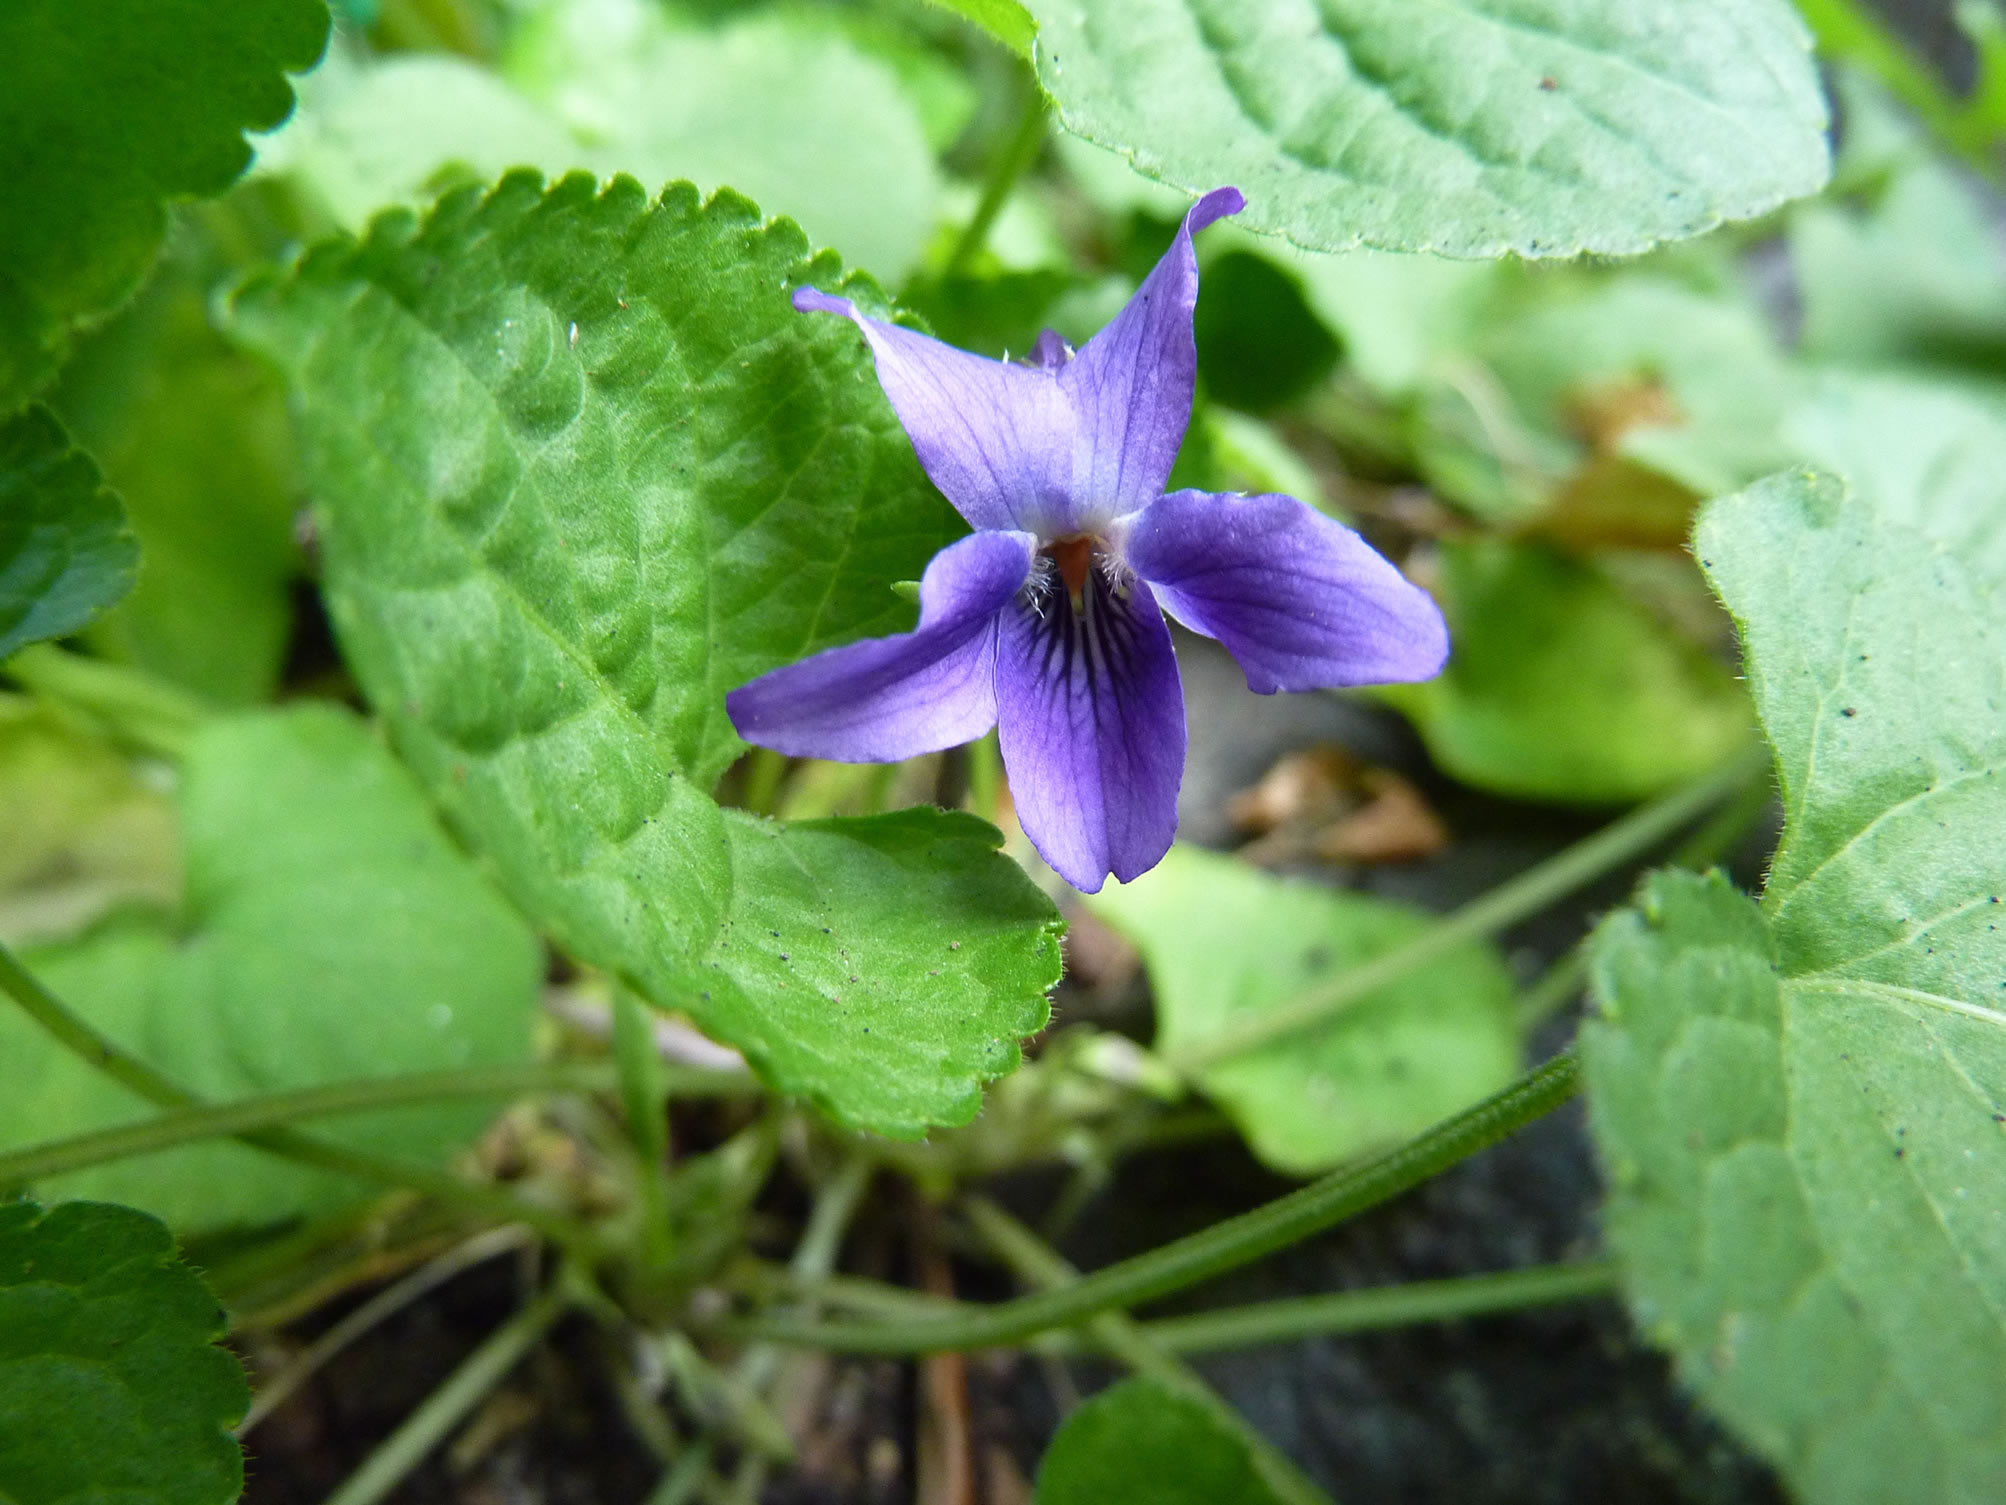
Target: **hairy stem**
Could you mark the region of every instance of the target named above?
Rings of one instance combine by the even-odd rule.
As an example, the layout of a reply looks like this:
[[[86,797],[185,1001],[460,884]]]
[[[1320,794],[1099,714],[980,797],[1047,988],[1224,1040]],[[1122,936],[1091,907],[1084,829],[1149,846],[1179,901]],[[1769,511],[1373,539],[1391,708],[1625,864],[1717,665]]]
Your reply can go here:
[[[1167,1353],[1187,1354],[1248,1347],[1514,1311],[1602,1295],[1616,1288],[1619,1267],[1612,1259],[1559,1264],[1501,1273],[1411,1283],[1239,1306],[1141,1324],[1141,1331]]]
[[[730,1335],[842,1351],[900,1354],[1013,1345],[1048,1329],[1076,1326],[1104,1311],[1129,1308],[1233,1269],[1320,1232],[1385,1201],[1456,1164],[1571,1099],[1579,1085],[1572,1052],[1563,1052],[1500,1092],[1373,1161],[1335,1173],[1254,1210],[1084,1277],[1072,1285],[965,1314],[882,1322],[807,1322],[782,1318],[754,1318],[719,1325]]]
[[[1706,776],[1636,810],[1439,920],[1414,940],[1340,976],[1171,1057],[1171,1064],[1188,1074],[1318,1026],[1402,976],[1471,941],[1494,934],[1537,913],[1560,898],[1640,856],[1703,811],[1744,786],[1768,767],[1768,749],[1761,746]]]

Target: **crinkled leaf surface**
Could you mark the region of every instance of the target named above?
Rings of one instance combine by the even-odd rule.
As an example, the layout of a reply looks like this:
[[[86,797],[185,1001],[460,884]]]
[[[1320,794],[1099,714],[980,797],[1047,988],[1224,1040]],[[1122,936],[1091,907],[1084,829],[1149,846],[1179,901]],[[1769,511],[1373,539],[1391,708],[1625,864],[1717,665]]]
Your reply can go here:
[[[308,67],[320,53],[329,23],[323,0],[253,0],[223,7],[206,0],[112,0],[83,7],[66,0],[15,0],[0,9],[0,55],[9,59],[7,85],[0,102],[0,319],[0,414],[11,410],[51,378],[75,326],[109,312],[134,290],[161,244],[168,199],[220,193],[251,160],[243,132],[278,125],[293,103],[283,72]]]
[[[1675,1352],[1689,1381],[1810,1500],[1983,1502],[2006,1493],[2006,902],[2006,629],[1997,595],[1956,557],[1819,476],[1797,471],[1712,505],[1701,522],[1697,548],[1742,629],[1750,681],[1782,775],[1786,830],[1759,906],[1716,877],[1658,874],[1638,909],[1606,922],[1592,949],[1602,1019],[1583,1032],[1592,1121],[1612,1185],[1607,1221],[1642,1325]]]
[[[780,1089],[811,1098],[850,1124],[903,1135],[973,1116],[981,1082],[1014,1068],[1019,1038],[1041,1027],[1058,965],[1054,913],[979,821],[931,812],[780,828],[713,805],[707,791],[741,748],[723,713],[723,693],[769,668],[846,639],[910,623],[891,583],[914,578],[958,525],[924,479],[850,329],[790,311],[790,285],[838,286],[840,266],[733,194],[701,206],[687,184],[651,204],[635,184],[509,176],[489,195],[450,196],[427,221],[381,220],[366,243],[324,247],[287,280],[251,289],[238,303],[239,329],[277,357],[295,383],[325,546],[327,593],[351,663],[436,800],[561,944],[740,1047]]]
[[[1490,946],[1471,943],[1350,1007],[1327,1026],[1207,1068],[1199,1076],[1200,1087],[1234,1118],[1256,1154],[1278,1170],[1306,1175],[1414,1133],[1504,1085],[1519,1067],[1512,980]],[[1111,885],[1088,903],[1095,913],[1135,941],[1149,967],[1159,1017],[1155,1049],[1168,1059],[1414,938],[1430,918],[1408,906],[1273,876],[1230,858],[1178,845],[1157,868],[1128,885]]]
[[[184,223],[145,291],[117,319],[81,343],[50,399],[124,501],[144,559],[132,593],[93,626],[89,639],[100,652],[138,665],[221,706],[264,701],[276,686],[292,623],[289,583],[303,569],[293,529],[299,487],[282,387],[262,364],[225,343],[208,320],[208,283],[197,263],[204,245],[198,228]]]
[[[243,1487],[242,1449],[228,1431],[249,1404],[248,1388],[238,1360],[214,1344],[225,1330],[224,1314],[195,1272],[179,1260],[167,1228],[140,1211],[109,1204],[73,1203],[46,1211],[30,1202],[0,1204],[0,1497],[13,1505],[69,1505],[116,1501],[118,1505],[229,1505]]]
[[[140,552],[118,497],[104,487],[96,463],[75,446],[53,415],[39,405],[0,423],[0,661],[28,644],[77,632],[131,588]]]
[[[1274,1505],[1281,1499],[1261,1476],[1246,1444],[1196,1401],[1155,1380],[1135,1377],[1110,1387],[1073,1412],[1055,1436],[1039,1467],[1035,1498],[1038,1505],[1111,1505],[1115,1502],[1148,1501],[1152,1505]]]
[[[1142,171],[1192,192],[1234,183],[1248,195],[1244,226],[1282,234],[1310,249],[1430,250],[1466,257],[1639,251],[1816,191],[1828,174],[1824,106],[1801,23],[1785,0],[1663,0],[1616,6],[1601,0],[1283,0],[1031,0],[1039,74],[1068,129],[1130,155]]]
[[[1632,597],[1593,565],[1535,545],[1494,538],[1443,545],[1439,594],[1452,631],[1452,660],[1443,675],[1425,683],[1387,687],[1378,693],[1413,717],[1433,757],[1449,772],[1480,787],[1522,797],[1577,803],[1639,800],[1718,766],[1744,744],[1752,724],[1746,699],[1725,668]]]
[[[136,916],[69,945],[30,952],[25,961],[61,997],[108,1034],[202,1096],[217,1099],[386,1073],[525,1061],[543,964],[529,928],[446,837],[410,776],[351,713],[327,706],[216,719],[189,743],[181,798],[187,859],[186,900],[177,926]],[[60,1177],[42,1189],[51,1195],[107,1197],[148,1208],[184,1229],[260,1223],[337,1206],[371,1189],[219,1142]],[[0,1144],[17,1146],[139,1117],[137,1100],[74,1060],[16,1014],[0,1015],[0,1056],[9,1062],[10,1092],[0,1100]],[[443,1104],[333,1120],[313,1132],[379,1153],[437,1161],[475,1135],[492,1111],[479,1104]]]

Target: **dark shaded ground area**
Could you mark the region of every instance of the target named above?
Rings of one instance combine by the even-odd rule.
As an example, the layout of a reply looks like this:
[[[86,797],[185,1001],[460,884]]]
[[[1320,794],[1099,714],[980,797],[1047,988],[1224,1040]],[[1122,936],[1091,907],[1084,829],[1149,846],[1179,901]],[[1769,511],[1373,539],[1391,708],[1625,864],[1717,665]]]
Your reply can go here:
[[[1612,1300],[1517,1315],[1212,1356],[1198,1365],[1229,1399],[1343,1502],[1755,1505],[1782,1498],[1772,1478],[1690,1403]],[[1494,1270],[1586,1255],[1597,1249],[1598,1182],[1577,1104],[1373,1215],[1165,1305],[1167,1311]],[[1193,738],[1183,831],[1194,840],[1230,845],[1222,804],[1285,753],[1330,740],[1417,778],[1457,835],[1448,852],[1421,864],[1305,874],[1448,909],[1600,823],[1473,796],[1433,776],[1402,723],[1367,706],[1329,697],[1254,697],[1213,644],[1180,639]],[[645,1500],[661,1469],[626,1424],[607,1380],[603,1332],[574,1317],[392,1499],[477,1505],[624,1505]],[[472,1270],[356,1346],[254,1434],[249,1499],[255,1505],[318,1502],[519,1304],[525,1272],[511,1256]],[[884,1505],[912,1500],[924,1380],[916,1366],[887,1360],[811,1361],[803,1468],[766,1486],[766,1505]],[[1202,1227],[1290,1189],[1230,1139],[1132,1159],[1075,1221],[1064,1252],[1088,1269]],[[987,1355],[966,1362],[967,1415],[984,1505],[1024,1505],[1038,1459],[1067,1402],[1114,1377],[1104,1365]],[[910,1203],[884,1179],[849,1242],[848,1268],[908,1280]],[[1627,874],[1505,938],[1507,955],[1528,974],[1570,944],[1597,913],[1625,899]],[[1148,1034],[1148,994],[1140,980],[1112,999],[1061,989],[1060,1015]],[[1035,1224],[1058,1194],[1058,1173],[1021,1172],[991,1188]],[[995,1270],[958,1263],[956,1290],[987,1300],[1010,1294]],[[801,1215],[800,1188],[777,1187],[773,1207],[790,1224]],[[1573,1023],[1558,1018],[1543,1031],[1535,1055],[1563,1045]],[[300,1325],[304,1337],[336,1320],[359,1296]],[[1738,860],[1742,882],[1759,879],[1760,843]]]

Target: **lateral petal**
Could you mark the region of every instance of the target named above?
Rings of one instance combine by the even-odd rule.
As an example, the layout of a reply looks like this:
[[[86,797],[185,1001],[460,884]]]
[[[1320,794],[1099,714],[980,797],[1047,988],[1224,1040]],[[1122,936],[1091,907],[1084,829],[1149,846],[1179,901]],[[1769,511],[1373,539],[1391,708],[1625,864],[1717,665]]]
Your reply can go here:
[[[1082,892],[1097,892],[1109,873],[1126,882],[1158,863],[1172,841],[1186,745],[1183,698],[1169,634],[1147,586],[1137,580],[1118,593],[1096,570],[1087,581],[1080,612],[1059,592],[1038,610],[1018,602],[1000,614],[996,676],[1000,744],[1018,820],[1034,845],[1060,876]]]
[[[1167,495],[1125,522],[1116,534],[1126,564],[1154,587],[1162,606],[1185,625],[1220,641],[1241,665],[1251,689],[1265,693],[1420,680],[1440,672],[1449,650],[1446,624],[1434,601],[1353,531],[1286,494],[1220,495],[1187,490]]]
[[[998,617],[1028,578],[1036,541],[1024,532],[978,531],[938,552],[921,579],[921,621],[915,632],[844,645],[773,671],[726,695],[726,711],[744,740],[790,755],[853,762],[891,762],[966,742],[985,733],[997,718],[994,679]]]
[[[802,287],[791,300],[798,311],[835,313],[850,319],[863,333],[873,354],[878,378],[929,477],[969,523],[977,529],[1026,529],[1037,532],[1046,516],[1065,512],[1073,452],[1072,417],[1051,370],[985,359],[889,323],[865,317],[847,300]]]
[[[1123,309],[1059,370],[1059,384],[1076,414],[1078,447],[1073,459],[1071,492],[1080,505],[1073,526],[1084,531],[1154,500],[1163,490],[1190,420],[1197,362],[1192,323],[1199,281],[1192,236],[1223,216],[1239,213],[1245,200],[1237,188],[1213,189],[1190,207],[1172,244]]]

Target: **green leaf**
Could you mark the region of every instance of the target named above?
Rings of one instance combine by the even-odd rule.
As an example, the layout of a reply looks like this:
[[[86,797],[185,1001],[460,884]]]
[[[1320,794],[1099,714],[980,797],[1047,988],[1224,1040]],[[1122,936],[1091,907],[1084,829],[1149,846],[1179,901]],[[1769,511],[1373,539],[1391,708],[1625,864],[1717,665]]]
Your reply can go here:
[[[407,53],[370,60],[337,45],[320,68],[300,82],[300,105],[284,128],[259,147],[259,172],[282,175],[325,219],[350,230],[360,229],[376,212],[397,205],[420,205],[451,186],[491,179],[511,167],[530,165],[554,174],[591,164],[594,153],[548,112],[490,70],[449,54]]]
[[[1592,1123],[1612,1183],[1607,1219],[1642,1326],[1676,1353],[1687,1380],[1809,1500],[1992,1501],[2006,1483],[2006,949],[1999,835],[2006,823],[2006,628],[1997,597],[1952,555],[1816,474],[1781,475],[1707,509],[1696,542],[1714,582],[1742,627],[1750,682],[1782,774],[1785,832],[1759,907],[1717,877],[1657,874],[1636,910],[1606,921],[1592,948],[1603,1018],[1583,1031]]]
[[[1517,270],[1509,263],[1489,264],[1362,250],[1339,255],[1294,257],[1291,264],[1299,272],[1308,306],[1342,338],[1344,362],[1370,390],[1384,397],[1407,397],[1433,369],[1468,350],[1499,290],[1501,279]]]
[[[425,223],[381,221],[367,242],[316,251],[290,280],[253,287],[238,302],[241,331],[277,357],[296,385],[325,546],[327,593],[350,663],[433,796],[528,911],[579,959],[621,974],[658,1006],[682,1009],[742,1050],[781,1090],[807,1096],[847,1123],[903,1136],[975,1114],[981,1082],[1015,1067],[1018,1039],[1041,1027],[1058,965],[1054,913],[979,821],[933,812],[782,828],[718,809],[705,793],[741,748],[722,709],[724,692],[768,669],[848,638],[909,627],[912,609],[890,590],[961,529],[923,477],[851,329],[791,312],[786,289],[807,282],[875,303],[875,290],[732,193],[702,206],[686,184],[651,204],[633,182],[568,178],[546,192],[532,175],[510,175],[489,196],[450,196]]]
[[[104,487],[96,463],[73,444],[52,413],[39,406],[0,422],[0,661],[31,643],[75,633],[131,589],[140,552],[118,497]]]
[[[1037,24],[1019,0],[930,0],[933,4],[962,16],[1019,56],[1029,59],[1037,33]]]
[[[51,398],[81,445],[88,448],[125,504],[145,562],[132,593],[92,628],[92,646],[225,706],[267,699],[277,684],[293,621],[288,585],[303,569],[292,530],[299,486],[282,386],[261,365],[225,343],[209,324],[207,283],[196,263],[200,231],[184,224],[155,276],[130,308],[79,347]]]
[[[1234,250],[1210,257],[1203,271],[1205,294],[1195,309],[1194,330],[1201,379],[1212,400],[1259,414],[1281,407],[1296,399],[1327,374],[1339,354],[1336,342],[1307,306],[1299,281],[1267,256]]]
[[[936,226],[940,178],[923,120],[890,64],[807,12],[757,11],[713,29],[674,25],[666,8],[647,0],[552,0],[524,27],[507,61],[507,75],[594,152],[582,162],[604,175],[624,171],[653,188],[673,179],[692,181],[705,191],[727,186],[759,202],[783,205],[812,238],[889,282],[913,268]],[[539,167],[580,165],[530,160]]]
[[[1413,718],[1437,763],[1464,781],[1513,796],[1584,804],[1635,801],[1698,776],[1732,756],[1750,734],[1748,704],[1731,676],[1708,652],[1659,619],[1594,566],[1534,545],[1493,538],[1444,544],[1438,593],[1451,626],[1452,658],[1445,673],[1433,681],[1378,692]]]
[[[1825,372],[1785,421],[1784,436],[1803,459],[1846,477],[1853,491],[1870,501],[1883,516],[1915,528],[1959,555],[1980,579],[1998,588],[2006,585],[2006,510],[1999,505],[2001,476],[2006,474],[2006,403],[1995,393],[1905,375]]]
[[[51,379],[75,328],[109,312],[135,290],[163,239],[166,200],[221,193],[251,160],[243,132],[278,125],[293,103],[282,72],[307,68],[323,49],[329,18],[321,0],[258,0],[222,7],[205,0],[121,0],[114,5],[81,7],[68,0],[15,0],[0,10],[0,55],[10,59],[5,100],[0,106],[0,259],[0,414],[9,411]]]
[[[1519,1066],[1513,983],[1491,947],[1473,942],[1358,1002],[1328,1026],[1207,1068],[1198,1075],[1200,1087],[1233,1117],[1257,1155],[1280,1171],[1307,1175],[1409,1136],[1506,1084]],[[1431,923],[1426,914],[1403,905],[1272,876],[1233,859],[1178,845],[1156,869],[1127,885],[1113,885],[1088,902],[1094,913],[1136,942],[1155,986],[1158,1027],[1154,1050],[1171,1061],[1257,1014],[1413,939]]]
[[[1070,1414],[1055,1436],[1040,1465],[1035,1498],[1038,1505],[1109,1505],[1115,1501],[1147,1501],[1154,1505],[1279,1505],[1280,1498],[1259,1473],[1246,1442],[1195,1400],[1155,1380],[1137,1376],[1110,1387]]]
[[[0,1204],[0,1497],[14,1505],[75,1505],[84,1501],[139,1505],[229,1505],[243,1489],[243,1452],[228,1430],[245,1412],[250,1394],[239,1361],[214,1343],[225,1332],[224,1314],[196,1274],[178,1259],[168,1229],[140,1212],[116,1205],[76,1203],[46,1211],[30,1203]]]
[[[332,706],[215,719],[190,741],[180,793],[187,855],[186,906],[174,927],[139,916],[68,946],[29,953],[25,960],[51,988],[99,1028],[200,1095],[217,1100],[369,1075],[526,1060],[542,965],[536,938],[441,832],[417,787],[354,716]],[[107,1197],[149,1208],[184,1230],[262,1223],[339,1206],[369,1189],[229,1144],[210,1144],[58,1178],[42,1189],[50,1195]],[[16,1014],[0,1015],[0,1058],[7,1059],[10,1091],[0,1102],[0,1142],[11,1147],[133,1119],[138,1101],[62,1051]],[[437,1161],[478,1133],[490,1110],[480,1105],[447,1104],[341,1119],[313,1132],[379,1153]]]
[[[2006,338],[2006,268],[1987,208],[1947,166],[1925,157],[1903,164],[1863,209],[1825,200],[1802,206],[1791,215],[1789,241],[1802,310],[1800,343],[1807,356],[1864,363],[1907,360],[1968,361],[1975,355],[1995,355]]]
[[[1315,6],[1304,0],[1250,8],[1232,0],[1033,0],[1039,74],[1068,129],[1130,156],[1140,171],[1191,192],[1234,183],[1248,194],[1244,226],[1285,235],[1308,249],[1430,250],[1465,257],[1635,251],[1757,214],[1817,189],[1828,175],[1824,106],[1801,23],[1784,0],[1664,0],[1649,6],[1612,6],[1597,0],[1445,0],[1419,8],[1403,0],[1359,0]]]
[[[1528,285],[1529,305],[1476,331],[1471,350],[1490,368],[1541,441],[1573,467],[1591,450],[1642,463],[1704,497],[1734,489],[1790,461],[1775,435],[1793,379],[1760,311],[1750,303],[1683,285],[1658,270],[1607,277],[1556,277]]]

